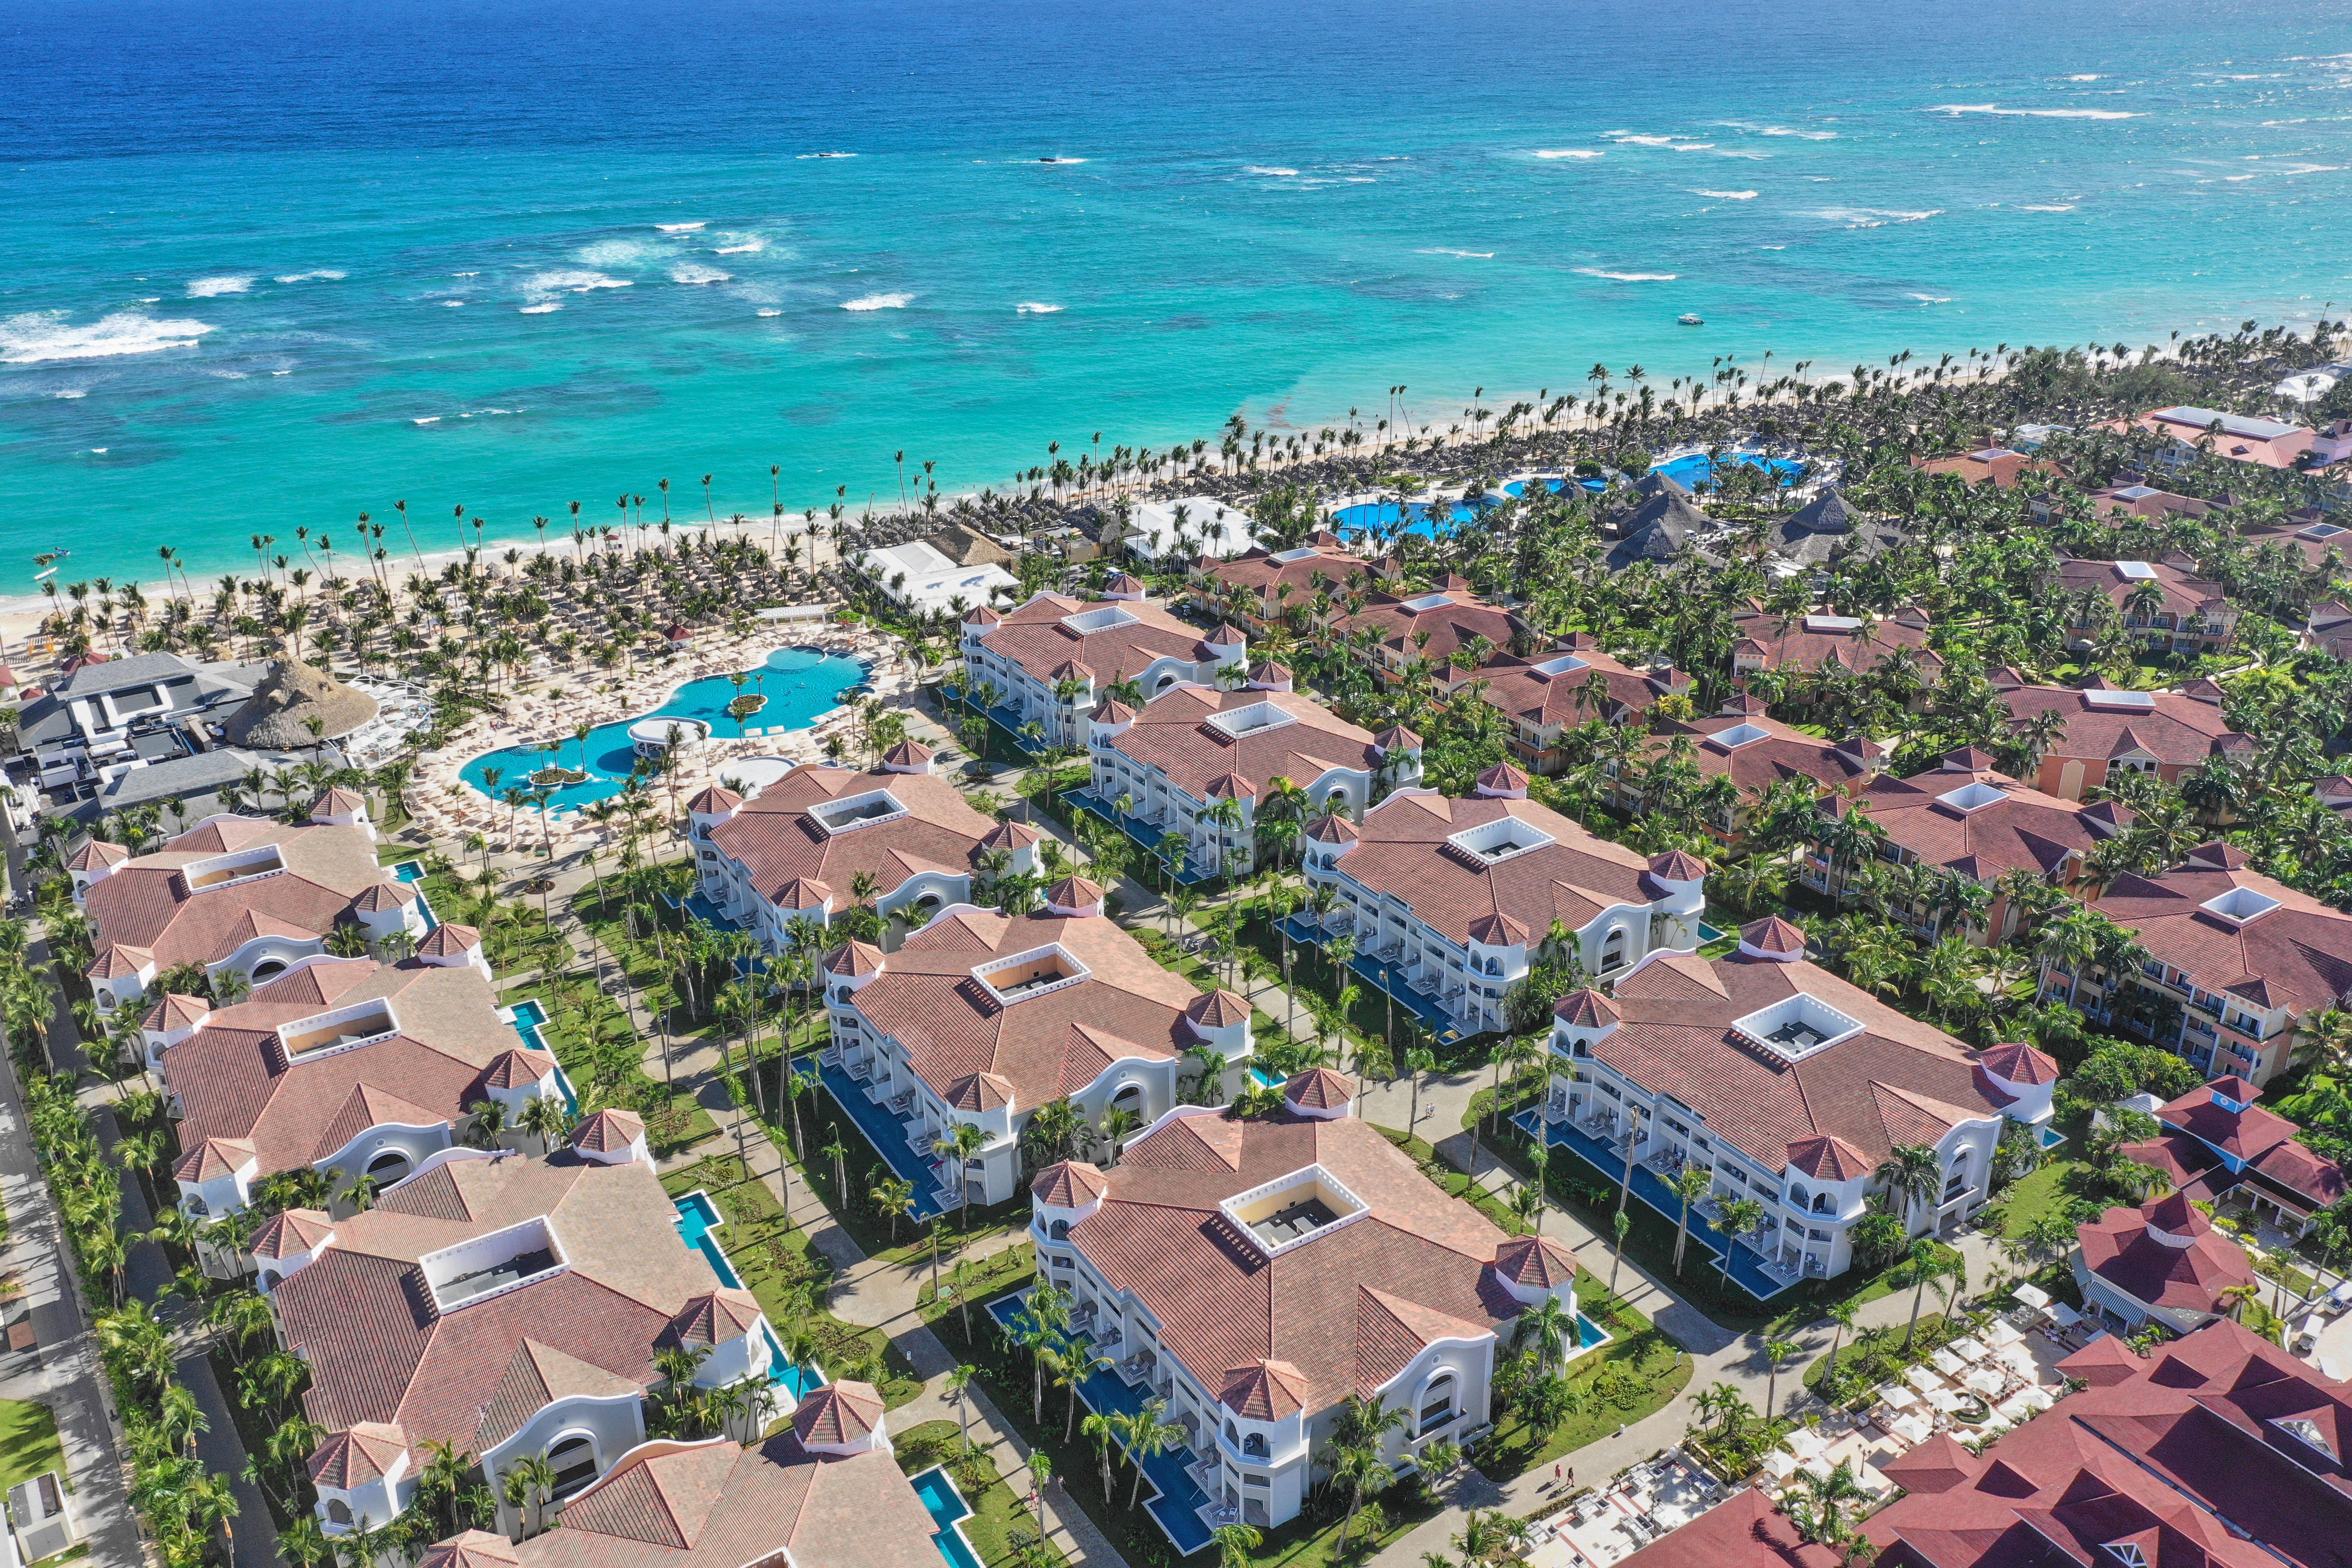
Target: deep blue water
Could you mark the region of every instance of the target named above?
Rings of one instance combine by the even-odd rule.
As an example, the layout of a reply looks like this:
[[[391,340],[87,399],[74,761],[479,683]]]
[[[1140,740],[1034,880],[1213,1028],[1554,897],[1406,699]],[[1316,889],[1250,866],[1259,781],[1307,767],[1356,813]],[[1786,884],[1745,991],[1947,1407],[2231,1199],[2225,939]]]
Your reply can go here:
[[[173,544],[199,573],[250,566],[253,532],[305,566],[323,531],[348,563],[362,509],[405,556],[404,498],[425,552],[494,538],[615,521],[625,491],[679,518],[728,512],[898,499],[901,467],[957,492],[1087,448],[1210,436],[1222,419],[1455,422],[1472,400],[1583,389],[1592,365],[1711,374],[1715,355],[1841,370],[1865,357],[2054,340],[2161,341],[2170,330],[2302,316],[2352,295],[2340,237],[2352,156],[2352,0],[2291,7],[2168,0],[1997,0],[1962,14],[1909,0],[1664,6],[1634,0],[1394,0],[1108,7],[1045,0],[771,4],[756,0],[0,1],[0,594],[26,591],[35,550],[70,546],[67,575],[160,576],[156,547]]]

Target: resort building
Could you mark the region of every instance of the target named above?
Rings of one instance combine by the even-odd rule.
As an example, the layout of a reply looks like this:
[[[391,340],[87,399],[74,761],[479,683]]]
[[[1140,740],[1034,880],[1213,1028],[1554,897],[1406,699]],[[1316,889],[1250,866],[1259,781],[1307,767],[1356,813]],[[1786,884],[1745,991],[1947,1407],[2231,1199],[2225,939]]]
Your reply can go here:
[[[751,1429],[764,1427],[768,1399],[791,1408],[772,1331],[750,1292],[722,1285],[706,1257],[687,1245],[632,1114],[605,1110],[580,1124],[571,1148],[543,1158],[452,1148],[381,1194],[372,1209],[329,1222],[315,1211],[293,1211],[305,1234],[270,1294],[281,1343],[308,1364],[307,1415],[328,1433],[309,1461],[322,1526],[331,1536],[385,1523],[412,1501],[432,1443],[471,1455],[495,1494],[517,1460],[538,1456],[553,1468],[558,1502],[572,1499],[647,1439],[646,1397],[667,1383],[655,1357],[673,1346],[702,1353],[693,1382],[710,1388],[745,1382],[757,1396]],[[510,1532],[520,1522],[509,1506],[499,1522]]]
[[[1733,674],[1740,678],[1766,669],[1814,672],[1835,667],[1858,674],[1869,673],[1898,649],[1907,649],[1925,684],[1932,685],[1941,673],[1943,659],[1927,647],[1932,622],[1925,610],[1906,605],[1883,619],[1819,614],[1783,615],[1757,606],[1734,617]]]
[[[1420,782],[1418,746],[1390,748],[1294,689],[1289,672],[1279,665],[1261,663],[1243,689],[1227,692],[1188,683],[1171,687],[1138,710],[1112,701],[1096,710],[1089,726],[1090,794],[1094,801],[1126,820],[1142,823],[1158,837],[1172,834],[1188,844],[1187,868],[1209,876],[1245,873],[1255,865],[1257,828],[1279,778],[1305,794],[1294,805],[1302,827],[1309,812],[1357,819],[1387,789]],[[1220,823],[1211,814],[1228,799],[1238,805],[1238,820]]]
[[[2273,550],[2284,551],[2299,563],[2303,571],[2324,574],[2331,579],[2342,574],[2347,555],[2352,555],[2352,528],[2330,520],[2330,514],[2316,507],[2305,507],[2287,514],[2282,525],[2274,527],[2242,527],[2238,536],[2255,550],[2258,560]]]
[[[1974,1453],[1943,1434],[1882,1467],[1905,1494],[1860,1526],[1885,1568],[2011,1568],[2027,1562],[2107,1568],[2325,1568],[2339,1561],[2352,1518],[2352,1475],[2342,1434],[2352,1411],[2352,1390],[2232,1321],[2221,1321],[2138,1357],[2120,1337],[2103,1335],[2059,1363],[2057,1372],[2085,1386]]]
[[[927,615],[956,615],[1019,593],[1019,581],[1005,569],[1011,554],[979,536],[959,529],[956,539],[946,534],[870,551],[859,557],[858,566],[891,602]],[[962,555],[950,552],[954,543],[962,543]]]
[[[1119,596],[1089,602],[1043,593],[1003,615],[983,607],[971,611],[962,622],[962,657],[973,686],[993,686],[998,693],[992,716],[1015,732],[1034,722],[1051,744],[1079,745],[1085,741],[1081,721],[1113,686],[1130,684],[1147,700],[1181,680],[1216,685],[1223,671],[1245,669],[1246,636],[1226,625],[1204,633],[1143,596],[1139,584]]]
[[[1189,558],[1199,554],[1222,555],[1251,548],[1257,536],[1257,526],[1249,514],[1213,496],[1198,495],[1189,498],[1133,502],[1124,526],[1106,525],[1103,537],[1107,542],[1116,541],[1118,549],[1138,559],[1157,561],[1171,555]]]
[[[2100,1217],[2079,1224],[2072,1268],[2090,1317],[2118,1331],[2131,1332],[2152,1321],[2175,1333],[2187,1333],[2229,1314],[2234,1305],[2230,1291],[2256,1284],[2257,1276],[2244,1249],[2217,1229],[2186,1193],[2178,1191],[2139,1205],[2109,1207]]]
[[[1033,871],[1038,834],[1024,826],[995,823],[973,809],[950,780],[935,774],[929,749],[908,741],[871,773],[823,764],[802,765],[745,795],[720,784],[709,786],[688,800],[688,814],[701,894],[721,916],[757,936],[771,953],[794,945],[797,921],[829,926],[834,916],[864,902],[901,926],[923,926],[940,908],[975,901],[975,879]]]
[[[2317,437],[2312,429],[2287,422],[2194,406],[2183,405],[2154,410],[2131,422],[2141,430],[2171,437],[2177,445],[2159,456],[2158,460],[2173,467],[2187,463],[2201,449],[2224,458],[2275,469],[2297,468]]]
[[[2301,1031],[2310,1016],[2336,1006],[2352,981],[2352,915],[2249,869],[2244,852],[2218,840],[2199,847],[2180,865],[2152,878],[2127,874],[2118,879],[2093,906],[2134,937],[2147,955],[2139,971],[2119,977],[2087,969],[2077,974],[2053,961],[2042,970],[2043,997],[2063,997],[2100,1024],[2111,1024],[2180,1054],[2211,1079],[2240,1078],[2259,1088],[2287,1068],[2305,1042]]]
[[[1682,555],[1685,548],[1697,549],[1696,542],[1715,531],[1718,525],[1696,504],[1688,491],[1667,479],[1634,508],[1603,528],[1604,539],[1612,541],[1603,559],[1610,571],[1618,572],[1642,563],[1662,570]]]
[[[1504,653],[1474,670],[1451,669],[1443,684],[1450,695],[1475,687],[1480,699],[1506,715],[1510,752],[1529,773],[1550,776],[1568,766],[1565,735],[1588,722],[1647,724],[1649,712],[1666,696],[1688,696],[1695,685],[1691,677],[1663,658],[1638,671],[1602,651],[1591,635],[1579,632],[1547,651],[1522,658]]]
[[[1192,569],[1189,602],[1205,614],[1234,619],[1254,634],[1264,634],[1296,611],[1312,614],[1318,595],[1327,595],[1336,601],[1353,592],[1369,592],[1384,572],[1384,563],[1370,562],[1349,550],[1338,535],[1319,530],[1297,547],[1275,552],[1258,546],[1228,560],[1203,555]]]
[[[1930,459],[1913,459],[1912,467],[1926,475],[1956,475],[1968,486],[1987,482],[2000,489],[2014,489],[2027,473],[2055,471],[2052,465],[2026,452],[2005,447],[1990,447],[1955,456]]]
[[[2303,646],[2323,652],[2338,660],[2352,658],[2352,606],[2339,601],[2331,600],[2312,605],[2302,640]]]
[[[368,958],[307,957],[234,1005],[216,1007],[198,997],[173,994],[159,998],[142,1021],[150,1065],[158,1071],[184,1155],[174,1167],[183,1210],[206,1221],[248,1207],[259,1183],[280,1172],[317,1169],[338,1193],[362,1175],[385,1184],[398,1180],[470,1132],[484,1103],[498,1106],[505,1126],[518,1126],[528,1100],[567,1093],[552,1053],[530,1046],[501,1016],[488,970],[478,962],[478,938],[468,928],[443,925],[434,933],[447,948],[389,965]]]
[[[844,1380],[812,1392],[793,1414],[791,1429],[748,1447],[728,1436],[696,1441],[656,1438],[627,1452],[593,1483],[564,1501],[559,1526],[519,1542],[485,1531],[470,1531],[428,1550],[418,1568],[941,1568],[941,1563],[977,1562],[956,1524],[936,1520],[893,1453],[881,1394],[870,1384]],[[931,1483],[951,1494],[953,1484],[941,1470]],[[951,1534],[964,1549],[960,1558],[945,1543]]]
[[[1879,1166],[1898,1145],[1933,1148],[1943,1177],[1933,1198],[1908,1202],[1901,1215],[1913,1234],[1941,1234],[1990,1201],[1994,1151],[2004,1117],[2035,1126],[2049,1120],[2055,1066],[2022,1045],[1979,1052],[1808,962],[1803,931],[1775,916],[1744,928],[1736,952],[1713,960],[1662,948],[1617,980],[1611,996],[1585,989],[1559,1001],[1550,1041],[1556,1066],[1542,1114],[1549,1143],[1565,1145],[1611,1181],[1633,1180],[1634,1194],[1675,1221],[1681,1206],[1664,1184],[1687,1167],[1712,1173],[1712,1190],[1692,1211],[1692,1237],[1749,1293],[1765,1298],[1802,1279],[1837,1277],[1852,1264],[1851,1231],[1881,1185]],[[1757,1201],[1764,1215],[1752,1234],[1728,1238],[1714,1227],[1728,1203]]]
[[[2158,652],[2202,653],[2216,651],[2228,645],[2239,616],[2219,584],[2193,577],[2194,563],[2175,553],[2157,562],[2082,560],[2061,554],[2055,588],[2065,620],[2064,633],[2071,647],[2088,647],[2101,636],[2101,625],[2084,617],[2087,607],[2105,597],[2126,631]]]
[[[236,816],[211,816],[148,854],[132,856],[94,840],[69,857],[74,898],[92,924],[94,957],[88,977],[100,1012],[140,1000],[161,973],[185,963],[200,965],[213,977],[229,973],[255,985],[268,983],[301,958],[322,952],[338,926],[350,926],[378,952],[412,945],[430,930],[420,892],[379,864],[373,827],[350,811],[351,792],[329,792],[301,826]]]
[[[1900,544],[1903,533],[1897,522],[1868,514],[1853,506],[1835,485],[1830,485],[1797,510],[1771,517],[1764,522],[1761,539],[1753,544],[1738,534],[1718,545],[1713,553],[1727,557],[1739,556],[1759,546],[1775,576],[1823,575],[1832,564],[1869,560]]]
[[[2127,516],[2153,521],[2178,515],[2198,520],[2225,507],[2221,504],[2170,492],[2141,482],[2128,482],[2092,491],[2088,498],[2093,517],[2107,519]],[[2048,521],[2055,504],[2038,504],[2033,513],[2039,521]]]
[[[212,788],[239,776],[264,759],[219,751],[221,721],[248,699],[267,672],[262,667],[226,663],[198,663],[161,651],[113,658],[95,654],[77,664],[47,691],[29,691],[16,719],[19,748],[32,757],[39,796],[52,813],[95,819],[98,795],[138,773],[158,771],[186,785],[189,764],[205,761],[206,778],[233,761],[236,773],[221,774]],[[160,795],[148,793],[157,781],[140,779],[127,804],[179,799],[206,793],[203,788],[167,788]]]
[[[1252,1051],[1249,1005],[1229,992],[1202,993],[1156,962],[1103,910],[1103,889],[1082,878],[1067,877],[1046,890],[1045,910],[1018,917],[951,905],[889,953],[853,942],[825,960],[825,999],[833,1035],[824,1062],[848,1080],[833,1084],[837,1096],[865,1096],[887,1117],[874,1140],[902,1175],[917,1176],[924,1209],[1002,1204],[1020,1191],[1021,1133],[1039,1107],[1066,1097],[1089,1129],[1099,1131],[1108,1111],[1124,1111],[1145,1126],[1176,1104],[1182,1080],[1210,1071],[1226,1094],[1235,1089]],[[967,1124],[979,1131],[980,1149],[944,1173],[932,1146]]]
[[[1381,592],[1370,595],[1362,607],[1330,623],[1333,637],[1370,645],[1375,675],[1385,683],[1397,681],[1416,661],[1426,666],[1433,676],[1445,679],[1444,668],[1460,652],[1472,668],[1522,645],[1530,629],[1516,614],[1481,599],[1459,576],[1449,576],[1431,591],[1420,594]]]
[[[1505,1000],[1549,941],[1564,941],[1595,976],[1613,976],[1656,949],[1696,946],[1706,867],[1679,852],[1644,858],[1527,798],[1528,776],[1505,763],[1481,773],[1475,796],[1457,800],[1419,789],[1401,790],[1366,812],[1360,826],[1335,816],[1317,825],[1306,842],[1302,868],[1309,889],[1335,890],[1328,914],[1290,916],[1296,934],[1321,943],[1349,937],[1358,969],[1434,1026],[1474,1033],[1503,1027]]]
[[[1736,844],[1748,832],[1755,808],[1767,790],[1790,781],[1808,780],[1821,796],[1851,795],[1875,776],[1887,749],[1858,735],[1834,742],[1803,732],[1769,717],[1761,700],[1738,695],[1713,717],[1686,723],[1667,722],[1654,726],[1648,760],[1639,776],[1631,776],[1613,761],[1604,764],[1619,805],[1633,812],[1651,803],[1650,765],[1675,752],[1677,741],[1687,742],[1687,754],[1700,788],[1717,778],[1729,780],[1733,791],[1707,818],[1707,830],[1727,845]]]
[[[1763,1487],[1748,1486],[1734,1490],[1727,1499],[1619,1560],[1617,1568],[1841,1568],[1845,1559],[1837,1548],[1824,1542],[1808,1542]]]
[[[1124,1380],[1167,1402],[1167,1418],[1184,1427],[1189,1452],[1182,1494],[1164,1485],[1150,1510],[1182,1551],[1208,1545],[1210,1529],[1234,1522],[1268,1530],[1297,1518],[1314,1486],[1343,1402],[1358,1395],[1404,1415],[1381,1440],[1382,1461],[1400,1468],[1433,1440],[1469,1443],[1488,1429],[1496,1353],[1522,1311],[1551,1299],[1574,1310],[1575,1262],[1567,1248],[1540,1237],[1509,1238],[1475,1210],[1427,1182],[1408,1156],[1348,1110],[1355,1085],[1339,1074],[1319,1068],[1290,1079],[1284,1113],[1243,1121],[1218,1108],[1176,1107],[1129,1144],[1116,1169],[1057,1163],[1034,1178],[1032,1229],[1043,1276],[1073,1297],[1073,1323]],[[1575,1354],[1600,1336],[1579,1317]]]
[[[2162,1172],[2173,1185],[2193,1199],[2244,1210],[2260,1221],[2295,1237],[2308,1232],[2317,1215],[2352,1192],[2342,1169],[2299,1141],[2295,1123],[2254,1103],[2263,1091],[2242,1079],[2231,1076],[2200,1087],[2155,1111],[2161,1131],[2156,1138],[2124,1145],[2122,1156]]]
[[[2044,794],[1995,770],[1990,756],[1971,747],[1947,753],[1937,768],[1898,780],[1882,773],[1853,796],[1824,799],[1822,813],[1832,824],[1857,809],[1883,832],[1876,853],[1883,860],[1900,867],[1925,867],[1992,892],[1991,904],[1966,925],[1969,939],[1983,945],[2005,941],[2017,930],[2018,911],[1998,883],[2011,873],[2030,875],[2060,889],[2074,889],[2093,847],[2136,820],[2129,809],[2111,801],[2091,806]],[[1845,892],[1854,868],[1842,863],[1832,870],[1829,850],[1816,843],[1801,861],[1801,878],[1809,886],[1833,898]],[[1958,910],[1931,899],[1910,900],[1891,910],[1934,940],[1941,936]]]
[[[2074,801],[2104,784],[2112,771],[2126,770],[2154,773],[2168,785],[2218,757],[2252,753],[2253,742],[2230,729],[2218,685],[2200,679],[2179,692],[2126,690],[2096,677],[2083,689],[2026,685],[2014,670],[1992,671],[1991,685],[2010,712],[2011,730],[2038,742],[2040,761],[2032,783],[2045,794]]]

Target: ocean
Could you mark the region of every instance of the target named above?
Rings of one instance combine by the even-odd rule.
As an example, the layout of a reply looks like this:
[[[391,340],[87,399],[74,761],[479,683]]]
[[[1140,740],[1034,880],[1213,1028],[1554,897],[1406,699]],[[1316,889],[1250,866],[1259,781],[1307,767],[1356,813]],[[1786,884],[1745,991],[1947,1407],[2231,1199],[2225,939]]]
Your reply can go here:
[[[1662,5],[1644,0],[1327,0],[1320,4],[647,0],[0,0],[0,595],[29,592],[37,552],[70,549],[60,579],[161,577],[158,547],[174,546],[196,576],[254,567],[257,532],[299,566],[323,532],[349,565],[362,510],[406,552],[393,501],[405,499],[421,549],[568,535],[572,520],[611,524],[623,494],[682,521],[809,506],[891,507],[929,472],[946,497],[1087,450],[1210,437],[1236,411],[1255,424],[1456,420],[1469,401],[1585,390],[1595,364],[1671,376],[1810,361],[1816,374],[1896,353],[2097,339],[2134,345],[2250,319],[2305,321],[2352,301],[2352,0],[2290,7],[2176,0],[1997,0],[1959,12],[1905,0]]]

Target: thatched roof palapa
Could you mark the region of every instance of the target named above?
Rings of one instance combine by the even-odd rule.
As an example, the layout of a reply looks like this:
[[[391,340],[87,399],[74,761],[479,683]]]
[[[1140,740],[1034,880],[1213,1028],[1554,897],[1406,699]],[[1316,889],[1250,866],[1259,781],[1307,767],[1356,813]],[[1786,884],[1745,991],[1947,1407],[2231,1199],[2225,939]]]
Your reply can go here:
[[[229,744],[265,750],[294,750],[345,737],[376,716],[379,705],[375,699],[348,686],[316,667],[290,655],[281,655],[250,699],[229,718],[224,729]],[[314,736],[305,721],[314,716],[324,721],[323,733]]]

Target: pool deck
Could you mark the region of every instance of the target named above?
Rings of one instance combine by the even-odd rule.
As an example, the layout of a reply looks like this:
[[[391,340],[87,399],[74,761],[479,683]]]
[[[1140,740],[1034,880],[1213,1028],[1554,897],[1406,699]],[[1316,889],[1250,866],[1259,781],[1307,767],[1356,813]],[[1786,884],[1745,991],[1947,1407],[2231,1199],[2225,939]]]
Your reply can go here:
[[[1413,988],[1388,962],[1359,954],[1350,959],[1349,967],[1366,984],[1394,999],[1430,1029],[1439,1046],[1452,1046],[1469,1037],[1436,997]],[[1311,916],[1294,914],[1283,918],[1280,929],[1296,941],[1319,946],[1327,940]]]
[[[913,1189],[913,1219],[927,1220],[945,1213],[947,1206],[940,1199],[941,1176],[937,1163],[919,1159],[908,1140],[909,1121],[900,1119],[877,1102],[848,1072],[835,1064],[822,1067],[821,1078],[829,1094],[857,1126],[876,1151],[899,1179],[908,1182]]]

